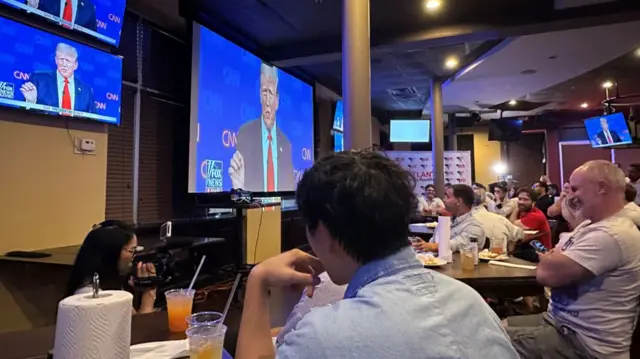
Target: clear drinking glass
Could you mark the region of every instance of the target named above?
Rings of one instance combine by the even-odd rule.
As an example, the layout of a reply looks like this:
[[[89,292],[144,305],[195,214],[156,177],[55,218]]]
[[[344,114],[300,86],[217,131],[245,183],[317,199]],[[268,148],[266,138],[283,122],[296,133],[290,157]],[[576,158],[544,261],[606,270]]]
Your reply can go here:
[[[196,291],[192,289],[174,289],[165,292],[167,308],[169,329],[173,332],[184,332],[188,327],[186,319],[192,312],[193,299]]]
[[[490,242],[490,247],[491,252],[499,255],[504,253],[505,249],[505,243],[506,241],[502,238],[492,238]]]
[[[474,255],[473,251],[470,247],[466,247],[461,249],[460,248],[460,252],[461,266],[463,270],[475,270]]]
[[[189,345],[190,359],[222,359],[224,340],[227,328],[224,324],[217,324],[215,325],[199,325],[191,327],[186,331]]]
[[[218,325],[222,318],[222,314],[218,312],[208,311],[206,312],[199,312],[188,316],[186,320],[189,327],[200,325]]]

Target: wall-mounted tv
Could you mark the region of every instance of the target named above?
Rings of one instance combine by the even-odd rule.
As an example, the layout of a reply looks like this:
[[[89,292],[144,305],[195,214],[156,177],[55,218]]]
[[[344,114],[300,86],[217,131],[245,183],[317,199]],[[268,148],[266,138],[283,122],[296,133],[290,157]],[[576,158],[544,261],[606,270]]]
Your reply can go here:
[[[416,119],[411,119],[407,120],[403,119],[394,119],[390,121],[390,142],[425,143],[430,142],[431,135],[430,120]]]
[[[193,24],[190,157],[189,192],[198,193],[227,191],[233,188],[240,188],[255,192],[283,192],[294,191],[303,172],[313,164],[314,145],[313,122],[313,87],[297,78],[262,61],[254,55],[199,24]]]
[[[79,117],[112,124],[119,124],[122,80],[122,58],[98,50],[4,18],[0,18],[0,33],[3,45],[0,49],[0,106],[19,108],[47,114]]]
[[[0,2],[54,22],[65,28],[70,29],[84,33],[106,43],[117,46],[119,45],[122,26],[126,5],[126,0],[0,0]]]
[[[600,116],[591,118],[584,121],[588,137],[593,148],[632,144],[633,140],[629,128],[628,124],[623,114],[618,112],[613,114]]]
[[[341,132],[337,132],[337,131],[333,133],[333,138],[334,152],[339,152],[344,151],[344,134]]]
[[[491,120],[489,124],[489,133],[488,137],[489,141],[494,141],[515,142],[519,141],[522,137],[522,131],[523,121],[518,119],[497,119],[495,120]]]
[[[344,129],[344,119],[343,104],[342,100],[338,100],[336,104],[336,108],[334,116],[333,128],[334,130],[343,131]]]

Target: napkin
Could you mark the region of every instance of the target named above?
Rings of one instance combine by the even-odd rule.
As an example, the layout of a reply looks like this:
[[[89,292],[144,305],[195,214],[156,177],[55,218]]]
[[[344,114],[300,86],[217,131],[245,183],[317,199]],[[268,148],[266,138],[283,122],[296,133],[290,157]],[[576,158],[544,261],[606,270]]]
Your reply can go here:
[[[172,341],[154,342],[135,345],[130,347],[130,359],[176,359],[190,356],[189,355],[189,349],[187,340],[176,340]]]
[[[536,230],[524,230],[523,233],[525,234],[534,235],[532,234],[536,234],[540,231]]]
[[[451,230],[451,217],[445,216],[438,216],[438,223],[434,235],[436,244],[438,242],[438,257],[450,264],[453,260],[452,252],[450,248]]]
[[[515,264],[501,261],[490,261],[489,264],[496,265],[498,265],[508,267],[518,268],[534,270],[536,269],[536,266],[530,265]]]

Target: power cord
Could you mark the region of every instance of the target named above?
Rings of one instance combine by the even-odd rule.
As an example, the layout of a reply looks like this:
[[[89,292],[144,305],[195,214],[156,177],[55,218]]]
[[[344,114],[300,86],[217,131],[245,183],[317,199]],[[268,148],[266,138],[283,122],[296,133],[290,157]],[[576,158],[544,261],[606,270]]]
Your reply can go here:
[[[259,223],[258,228],[257,235],[254,247],[253,262],[254,266],[255,265],[257,257],[257,250],[260,237],[262,222],[263,217],[265,208],[264,207],[261,202],[256,202],[254,203],[258,205],[258,208],[262,208],[260,215]]]

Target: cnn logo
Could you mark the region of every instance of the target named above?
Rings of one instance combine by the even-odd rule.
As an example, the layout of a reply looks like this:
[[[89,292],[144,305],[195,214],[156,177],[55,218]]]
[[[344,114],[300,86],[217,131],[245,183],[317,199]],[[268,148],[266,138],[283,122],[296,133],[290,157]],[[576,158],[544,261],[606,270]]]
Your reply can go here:
[[[26,73],[16,70],[13,74],[14,78],[21,80],[27,81],[30,79],[30,75],[27,73]]]
[[[119,96],[118,94],[108,93],[107,92],[106,97],[107,99],[113,101],[119,101]]]
[[[106,110],[107,106],[107,104],[103,102],[95,101],[95,105],[96,109],[101,110]]]
[[[224,130],[222,133],[222,143],[224,147],[229,148],[235,148],[237,143],[237,135],[235,132],[228,130]]]
[[[304,160],[311,161],[313,158],[311,150],[307,148],[303,148],[302,151],[302,157]]]

